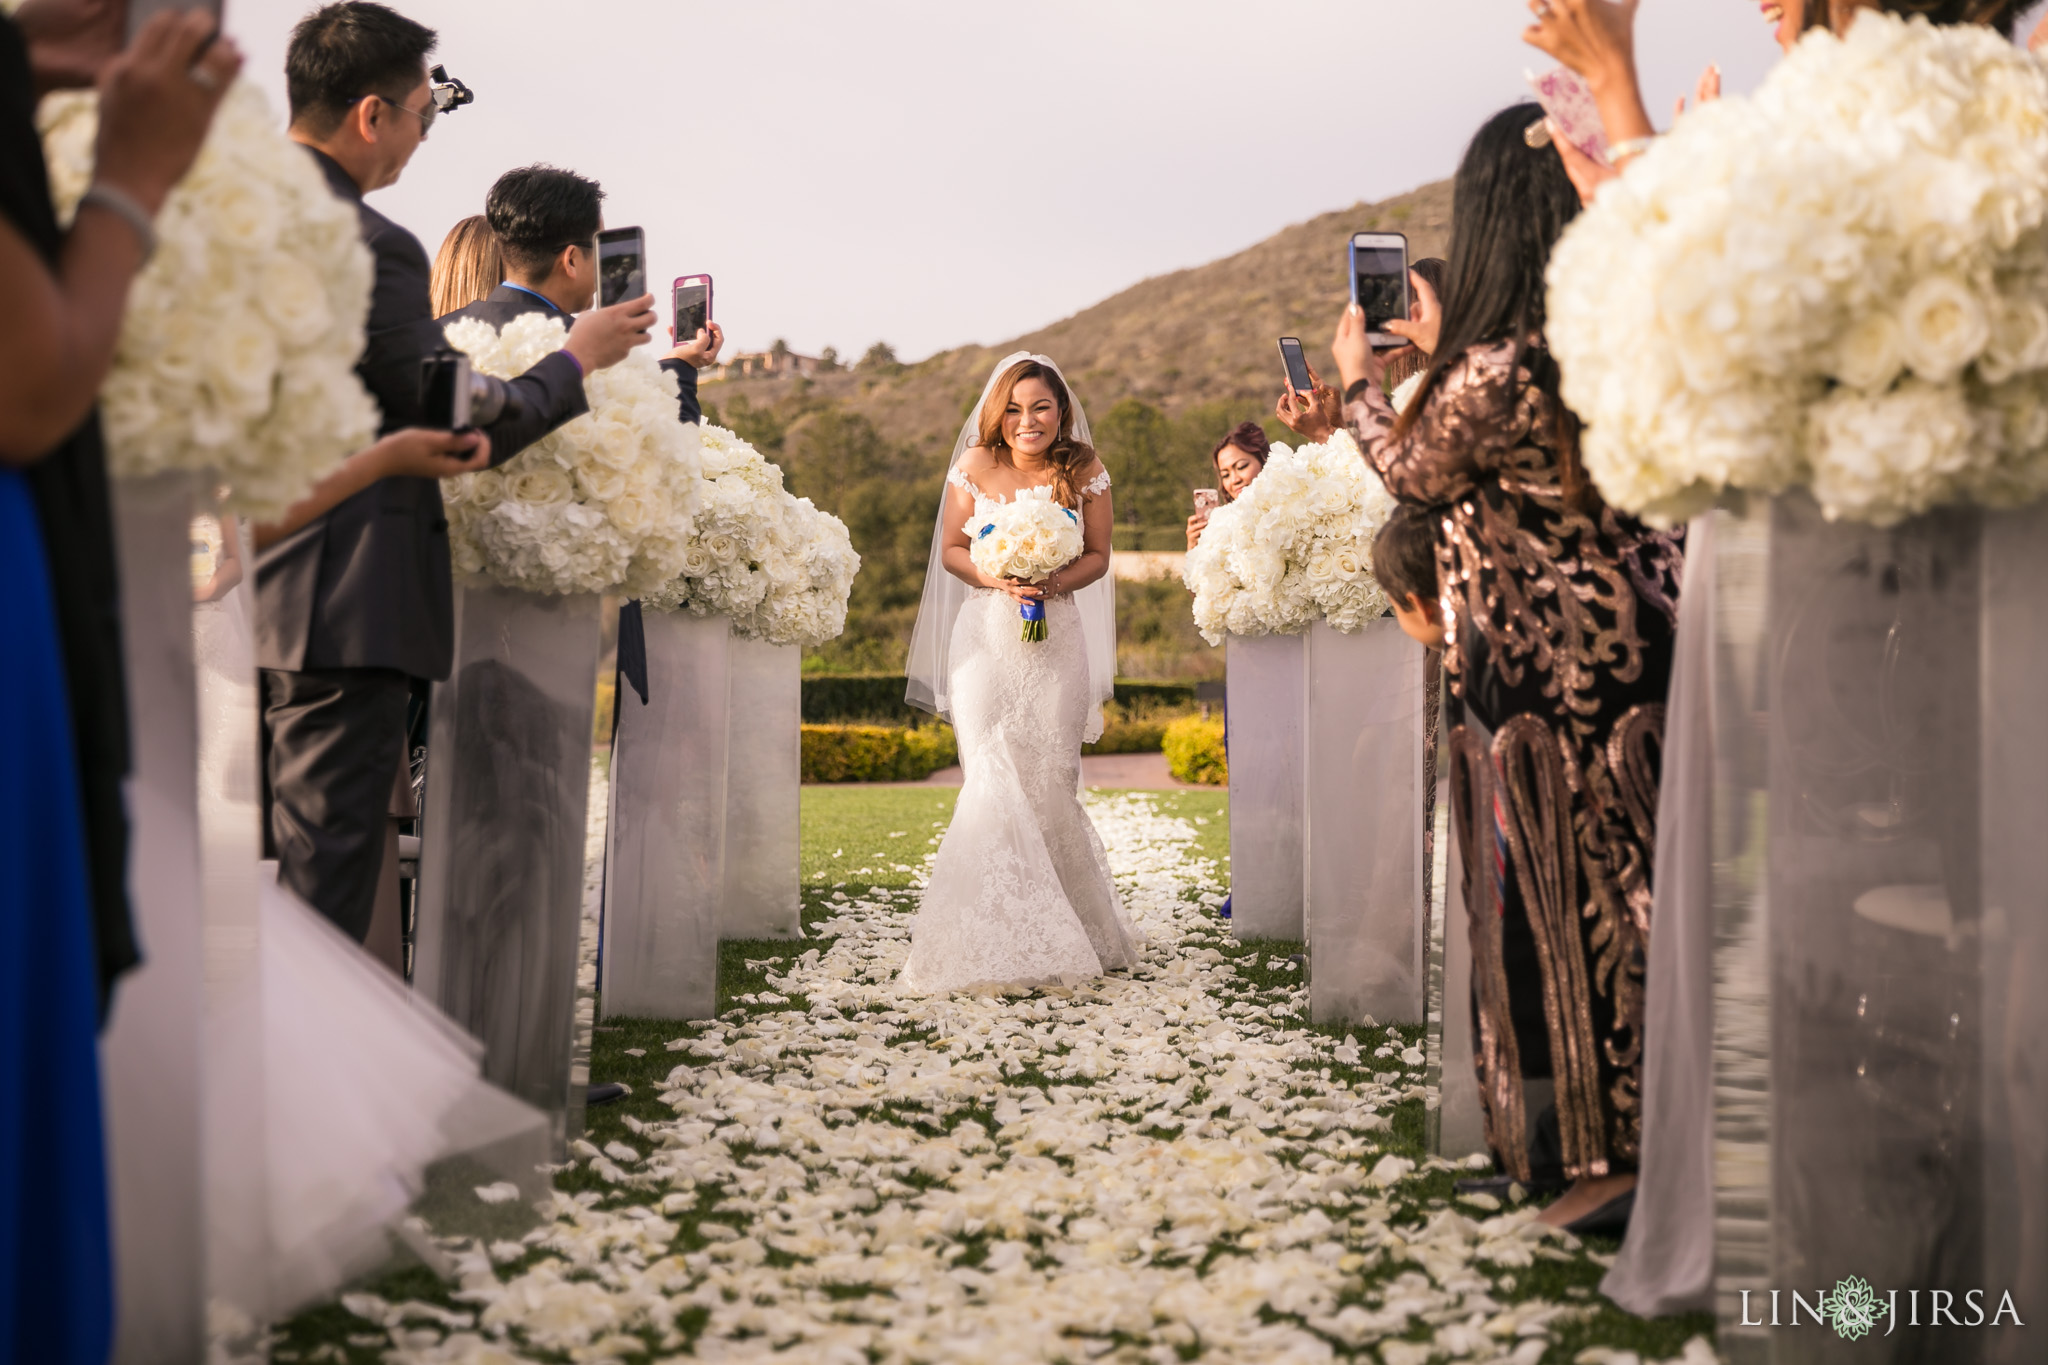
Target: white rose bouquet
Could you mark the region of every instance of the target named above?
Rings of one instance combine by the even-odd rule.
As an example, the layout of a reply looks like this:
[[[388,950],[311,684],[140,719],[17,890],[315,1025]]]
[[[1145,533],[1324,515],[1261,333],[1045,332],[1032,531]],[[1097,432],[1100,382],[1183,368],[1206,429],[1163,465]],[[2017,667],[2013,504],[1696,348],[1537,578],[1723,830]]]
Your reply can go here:
[[[201,471],[227,487],[229,509],[262,519],[276,517],[347,456],[372,442],[379,410],[353,371],[363,348],[374,268],[353,207],[334,196],[310,155],[286,137],[258,87],[239,79],[223,100],[198,159],[157,216],[158,251],[130,290],[115,362],[100,393],[112,472],[132,477],[172,470]],[[55,202],[67,219],[93,178],[98,97],[90,92],[52,95],[37,111]]]
[[[1198,628],[1212,646],[1227,635],[1299,634],[1319,615],[1337,630],[1352,634],[1388,611],[1391,604],[1370,570],[1371,544],[1396,504],[1349,434],[1339,431],[1328,443],[1272,447],[1261,473],[1238,499],[1213,511],[1197,547],[1185,558],[1184,582],[1195,595],[1194,616]]]
[[[681,549],[678,573],[643,597],[643,606],[661,610],[687,609],[697,616],[726,614],[736,635],[782,645],[817,646],[843,632],[850,587],[860,564],[843,522],[785,491],[782,472],[749,443],[723,427],[703,426],[700,495],[690,534]]]
[[[1079,557],[1085,547],[1077,513],[1057,502],[1051,488],[1027,488],[1005,503],[981,501],[965,525],[972,563],[985,574],[1037,584]],[[1032,643],[1048,638],[1043,600],[1022,603],[1019,610],[1023,620],[1021,639]]]
[[[1563,367],[1565,400],[1588,422],[1585,465],[1610,503],[1666,525],[1705,509],[1723,491],[1809,487],[1828,515],[1886,524],[1948,502],[2017,505],[2048,489],[2048,68],[1988,30],[1864,13],[1846,37],[1811,33],[1749,99],[1727,98],[1692,112],[1603,192],[1560,242],[1551,264],[1548,338]]]
[[[504,586],[542,594],[622,592],[634,596],[657,590],[681,572],[701,491],[699,428],[679,422],[677,382],[643,349],[621,363],[587,376],[585,390],[590,409],[495,468],[443,482],[454,568],[463,575],[485,575]],[[459,319],[445,328],[448,345],[467,354],[477,372],[500,378],[515,378],[567,342],[562,320],[534,312],[512,319],[501,332],[478,319]]]

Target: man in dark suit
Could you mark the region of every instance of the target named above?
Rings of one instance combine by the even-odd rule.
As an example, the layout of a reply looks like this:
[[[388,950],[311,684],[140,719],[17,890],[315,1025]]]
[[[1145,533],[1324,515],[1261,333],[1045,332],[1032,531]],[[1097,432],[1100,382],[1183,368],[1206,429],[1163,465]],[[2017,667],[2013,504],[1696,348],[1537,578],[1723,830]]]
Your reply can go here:
[[[541,311],[564,320],[589,308],[597,296],[599,278],[592,244],[602,225],[603,190],[597,183],[569,171],[545,165],[531,165],[502,174],[486,196],[485,216],[498,240],[507,277],[490,295],[447,316],[477,318],[500,328],[520,314]],[[673,338],[678,343],[659,364],[678,379],[680,420],[693,424],[701,420],[696,371],[715,362],[724,338],[715,321],[688,340]]]
[[[453,659],[453,605],[447,529],[436,478],[384,477],[262,547],[257,559],[258,634],[269,806],[267,833],[285,883],[360,942],[367,935],[384,849],[386,809],[403,754],[406,705],[413,679],[445,679]],[[421,425],[420,365],[444,343],[430,313],[428,258],[416,237],[360,202],[364,194],[396,182],[439,112],[425,63],[436,33],[370,0],[348,0],[316,10],[294,29],[286,61],[292,137],[308,147],[337,195],[358,205],[363,238],[375,256],[376,278],[359,374],[382,409],[382,432]],[[585,410],[582,378],[617,361],[646,339],[654,319],[650,295],[578,319],[566,347],[510,383],[518,402],[484,430],[496,464]]]

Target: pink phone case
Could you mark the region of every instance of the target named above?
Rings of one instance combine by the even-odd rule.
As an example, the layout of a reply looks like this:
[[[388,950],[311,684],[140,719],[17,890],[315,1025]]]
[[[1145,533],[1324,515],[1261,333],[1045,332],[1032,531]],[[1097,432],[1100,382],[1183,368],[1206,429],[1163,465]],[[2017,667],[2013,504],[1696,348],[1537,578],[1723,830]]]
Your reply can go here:
[[[1540,76],[1529,74],[1527,78],[1545,113],[1574,147],[1601,165],[1610,165],[1602,122],[1595,100],[1582,78],[1567,68],[1560,67]]]
[[[1197,512],[1212,512],[1222,504],[1219,490],[1207,488],[1198,488],[1193,490],[1193,503]]]

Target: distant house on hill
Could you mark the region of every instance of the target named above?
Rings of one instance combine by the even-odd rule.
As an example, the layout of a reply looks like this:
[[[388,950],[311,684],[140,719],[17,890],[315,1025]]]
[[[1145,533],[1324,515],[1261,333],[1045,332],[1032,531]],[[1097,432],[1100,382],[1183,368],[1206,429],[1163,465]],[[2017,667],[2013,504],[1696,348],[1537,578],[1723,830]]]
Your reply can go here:
[[[715,377],[722,380],[731,379],[786,378],[809,376],[829,367],[822,358],[797,354],[780,341],[765,352],[736,354],[716,367]]]

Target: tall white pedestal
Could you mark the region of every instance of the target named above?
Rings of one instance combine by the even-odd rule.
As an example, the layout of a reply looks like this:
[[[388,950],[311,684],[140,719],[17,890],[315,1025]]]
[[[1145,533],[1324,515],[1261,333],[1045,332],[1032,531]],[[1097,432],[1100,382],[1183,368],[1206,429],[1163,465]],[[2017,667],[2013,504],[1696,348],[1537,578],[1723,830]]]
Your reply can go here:
[[[729,678],[724,874],[725,895],[717,921],[720,939],[792,939],[802,937],[799,850],[801,760],[801,698],[800,649],[735,638],[728,643]]]
[[[435,685],[429,741],[414,979],[416,988],[485,1044],[484,1073],[489,1080],[548,1114],[556,1152],[581,1131],[587,1068],[588,997],[579,1020],[579,969],[594,979],[596,946],[583,940],[596,915],[585,916],[587,856],[603,852],[589,847],[593,788],[603,812],[604,783],[593,779],[593,728],[598,682],[609,673],[602,604],[596,596],[547,597],[473,584],[456,591],[456,657],[449,681]]]
[[[719,925],[726,886],[729,636],[727,618],[647,611],[644,616],[650,696],[645,704],[628,685],[618,692],[619,721],[613,751],[605,888],[602,1006],[605,1015],[698,1020],[715,1014]]]
[[[1341,633],[1319,620],[1308,634],[1305,723],[1306,825],[1304,875],[1311,1016],[1316,1023],[1360,1021],[1423,1023],[1427,908],[1424,903],[1424,649],[1385,617],[1352,634]]]
[[[187,1365],[206,1356],[206,1239],[202,1121],[201,1038],[205,1005],[196,700],[193,654],[190,558],[195,480],[187,474],[115,481],[113,498],[121,577],[123,641],[130,702],[133,772],[128,788],[131,837],[128,881],[144,962],[118,983],[101,1053],[115,1242],[116,1332],[114,1359],[120,1365]]]
[[[2038,1317],[2048,1306],[2048,822],[2048,718],[2040,683],[2048,668],[2048,503],[2013,513],[1948,508],[1885,529],[1826,522],[1807,495],[1753,501],[1718,527],[1714,730],[1716,1230],[1719,1348],[1734,1362],[2010,1362],[2038,1356]],[[1771,1289],[1830,1290],[1848,1276],[1864,1279],[1879,1295],[1879,1325],[1864,1339],[1756,1325]],[[1937,1290],[1962,1325],[1929,1326]],[[1994,1317],[2007,1291],[2024,1328]],[[1896,1289],[1900,1319],[1887,1330],[1884,1304]],[[1908,1321],[1915,1290],[1921,1326]],[[1984,1313],[1973,1326],[1972,1290]]]
[[[1238,939],[1301,940],[1305,925],[1306,761],[1307,636],[1229,636],[1226,643],[1227,670],[1226,717],[1230,753],[1231,871],[1232,928]]]

